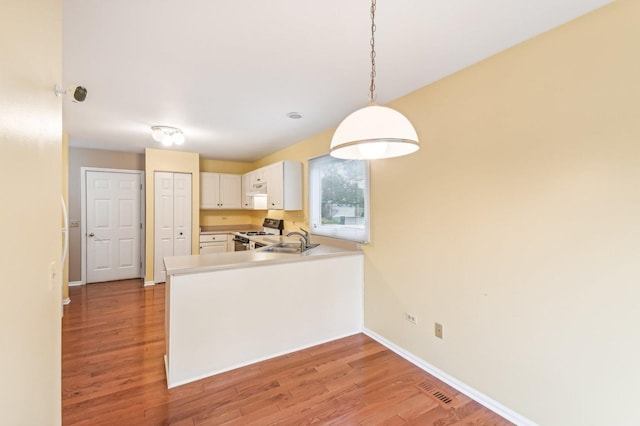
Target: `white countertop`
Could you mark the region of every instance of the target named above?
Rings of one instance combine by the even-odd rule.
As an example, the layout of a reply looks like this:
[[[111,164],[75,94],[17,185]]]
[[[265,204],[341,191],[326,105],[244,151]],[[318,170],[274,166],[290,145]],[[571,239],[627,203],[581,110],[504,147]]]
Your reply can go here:
[[[282,263],[300,262],[327,257],[362,255],[362,250],[349,250],[325,244],[321,244],[317,247],[298,254],[270,252],[264,252],[257,250],[252,250],[233,252],[165,257],[164,261],[167,275],[177,275],[198,273],[218,270],[243,268]],[[278,242],[297,242],[299,239],[279,236],[261,236],[260,241],[269,244],[274,244]]]

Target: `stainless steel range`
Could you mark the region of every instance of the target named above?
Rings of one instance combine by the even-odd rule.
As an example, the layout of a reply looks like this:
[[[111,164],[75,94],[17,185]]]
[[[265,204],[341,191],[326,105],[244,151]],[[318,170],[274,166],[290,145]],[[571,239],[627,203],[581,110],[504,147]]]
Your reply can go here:
[[[284,227],[284,220],[278,219],[265,218],[263,222],[263,231],[240,232],[236,233],[234,239],[234,246],[236,251],[250,250],[264,246],[264,245],[247,238],[252,236],[273,235],[282,235]]]

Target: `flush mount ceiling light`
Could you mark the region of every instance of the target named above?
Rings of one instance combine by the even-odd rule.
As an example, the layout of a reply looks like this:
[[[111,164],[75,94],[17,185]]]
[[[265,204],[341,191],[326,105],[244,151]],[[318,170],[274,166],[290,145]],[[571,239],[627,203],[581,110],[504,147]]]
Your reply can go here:
[[[165,146],[178,145],[182,145],[185,141],[185,137],[182,130],[174,127],[164,126],[151,126],[153,140],[160,142]]]
[[[376,0],[372,0],[370,12],[371,22],[371,37],[370,41],[371,49],[371,67],[369,97],[369,105],[352,113],[343,120],[336,130],[331,141],[330,152],[331,156],[343,159],[377,159],[397,157],[413,153],[419,149],[417,133],[408,119],[398,112],[388,107],[378,106],[375,102],[375,78],[376,74],[375,61],[375,41],[374,34],[376,29],[375,20]]]

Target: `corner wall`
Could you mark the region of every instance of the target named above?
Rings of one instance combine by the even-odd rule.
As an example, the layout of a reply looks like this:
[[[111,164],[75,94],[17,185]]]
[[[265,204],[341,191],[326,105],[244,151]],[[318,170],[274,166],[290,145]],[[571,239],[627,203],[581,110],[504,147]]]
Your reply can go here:
[[[0,233],[3,243],[0,247],[1,284],[4,303],[0,312],[1,359],[0,368],[0,417],[3,425],[61,425],[61,322],[62,267],[61,198],[62,100],[54,95],[54,85],[62,82],[62,2],[58,0],[3,0],[0,16],[0,150],[0,184],[3,200]]]
[[[68,136],[64,134],[62,135],[61,158],[61,170],[62,174],[61,183],[63,200],[67,210],[67,216],[69,212],[69,155]],[[65,261],[62,265],[62,301],[68,299],[69,295],[69,290],[68,286],[69,280],[69,253],[67,253]],[[63,217],[61,226],[64,227],[65,225]],[[69,233],[68,222],[67,224],[67,238]],[[64,240],[63,242],[63,251],[64,249]]]

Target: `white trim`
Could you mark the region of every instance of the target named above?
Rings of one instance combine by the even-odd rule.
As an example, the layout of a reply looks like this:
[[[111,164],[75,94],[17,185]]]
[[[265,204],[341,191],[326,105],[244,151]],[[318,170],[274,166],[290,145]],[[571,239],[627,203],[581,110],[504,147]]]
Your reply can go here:
[[[62,305],[66,305],[70,304],[71,300],[69,297],[62,299]]]
[[[146,266],[146,233],[145,190],[146,192],[145,172],[140,170],[105,168],[89,167],[81,167],[81,217],[80,221],[81,227],[80,233],[81,245],[81,283],[86,284],[86,218],[86,174],[88,171],[135,174],[139,174],[142,187],[140,197],[140,220],[142,225],[140,233],[140,258],[142,263],[139,277],[143,277]]]
[[[81,281],[71,281],[68,283],[68,287],[78,286],[85,285],[85,282]]]
[[[463,393],[482,405],[515,424],[522,426],[537,426],[536,423],[526,418],[475,389],[459,380],[400,347],[373,331],[365,327],[362,332],[418,367],[450,386]]]
[[[150,286],[154,286],[156,283],[153,281],[144,281],[144,287]]]

